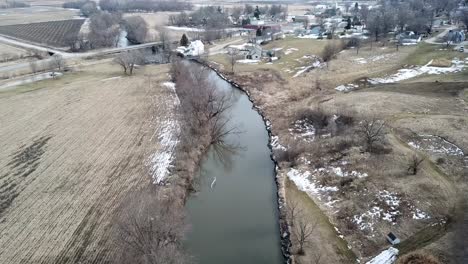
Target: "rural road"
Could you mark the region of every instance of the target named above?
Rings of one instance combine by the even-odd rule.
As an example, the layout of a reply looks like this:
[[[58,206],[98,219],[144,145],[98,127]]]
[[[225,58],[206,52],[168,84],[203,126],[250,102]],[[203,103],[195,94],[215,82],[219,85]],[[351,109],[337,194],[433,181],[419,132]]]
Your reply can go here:
[[[0,42],[19,47],[27,49],[39,51],[44,52],[50,52],[56,54],[60,54],[63,58],[68,59],[83,58],[93,56],[97,56],[109,54],[116,53],[124,51],[134,50],[152,46],[160,44],[160,42],[153,42],[130,46],[129,47],[111,48],[92,51],[79,53],[71,53],[55,49],[32,44],[13,39],[0,35]],[[0,74],[14,70],[19,70],[28,68],[31,65],[27,62],[19,63],[0,67]],[[45,59],[38,61],[42,64],[48,63],[52,59]]]
[[[438,38],[443,36],[447,34],[450,30],[452,30],[456,28],[455,26],[450,26],[440,33],[432,37],[425,40],[424,40],[426,43],[439,45],[440,44],[444,44],[436,41]]]

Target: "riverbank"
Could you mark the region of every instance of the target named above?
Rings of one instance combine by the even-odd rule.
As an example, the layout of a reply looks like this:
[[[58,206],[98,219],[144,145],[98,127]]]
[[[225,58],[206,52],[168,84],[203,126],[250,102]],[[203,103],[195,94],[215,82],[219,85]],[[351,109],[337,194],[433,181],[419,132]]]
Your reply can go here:
[[[292,244],[290,238],[291,234],[290,225],[288,224],[287,217],[286,188],[286,177],[279,173],[280,167],[274,155],[273,149],[274,141],[273,143],[274,135],[272,129],[271,121],[266,116],[262,109],[257,106],[249,91],[232,79],[228,77],[225,73],[220,72],[217,68],[210,64],[200,60],[192,60],[197,63],[210,68],[212,70],[222,79],[229,83],[233,87],[242,91],[253,105],[254,110],[260,115],[265,125],[266,130],[268,133],[268,147],[270,150],[270,157],[275,165],[275,181],[277,188],[277,195],[279,215],[279,224],[281,240],[281,251],[287,263],[294,263],[294,257],[291,253],[291,248]]]
[[[421,147],[413,142],[418,141],[425,135],[441,135],[462,149],[466,148],[465,140],[458,129],[439,129],[456,123],[465,126],[466,118],[461,119],[459,114],[463,109],[463,83],[439,83],[432,87],[426,83],[413,83],[380,85],[345,94],[336,92],[334,88],[344,75],[347,79],[364,80],[368,77],[381,76],[374,72],[349,71],[345,73],[337,72],[336,66],[349,59],[352,51],[344,51],[332,65],[333,69],[317,69],[303,76],[291,79],[268,63],[246,67],[239,65],[234,75],[226,71],[231,67],[216,58],[213,64],[227,79],[231,79],[248,91],[255,104],[271,122],[271,130],[274,135],[274,149],[278,156],[281,166],[279,173],[293,181],[286,189],[286,199],[301,201],[301,209],[312,212],[307,219],[324,218],[314,234],[312,244],[305,247],[306,255],[295,255],[303,262],[313,262],[318,258],[327,263],[351,263],[357,260],[366,261],[387,247],[385,237],[390,231],[395,233],[403,240],[418,240],[419,231],[453,216],[453,211],[449,210],[456,202],[456,182],[463,173],[463,155],[453,154],[441,150],[437,154],[437,145],[447,144],[442,142],[432,142],[430,147]],[[382,144],[377,151],[367,149],[361,131],[361,121],[385,122],[385,131],[382,135]],[[379,65],[386,75],[401,68],[406,55],[412,51],[407,49],[406,54],[398,53],[391,65],[384,58]],[[423,157],[424,161],[415,176],[408,173],[409,160]],[[415,117],[424,114],[425,123],[415,121]],[[330,241],[330,236],[334,241],[332,246],[319,241]],[[322,256],[313,256],[318,248]],[[437,235],[432,237],[430,243],[437,241]],[[418,250],[428,243],[419,243]],[[439,189],[438,196],[433,195],[435,189]],[[301,199],[300,193],[305,194],[307,199]],[[273,64],[282,65],[282,61]],[[292,253],[298,249],[293,247]]]

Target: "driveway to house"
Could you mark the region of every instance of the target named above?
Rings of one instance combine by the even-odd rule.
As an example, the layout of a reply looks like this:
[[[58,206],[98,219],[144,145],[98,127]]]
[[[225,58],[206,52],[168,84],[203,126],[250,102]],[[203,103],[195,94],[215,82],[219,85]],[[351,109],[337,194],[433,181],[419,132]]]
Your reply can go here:
[[[450,26],[440,33],[432,37],[425,40],[424,40],[426,43],[438,45],[442,44],[444,43],[437,42],[437,40],[438,38],[443,36],[447,34],[448,34],[449,31],[458,28],[455,26]]]

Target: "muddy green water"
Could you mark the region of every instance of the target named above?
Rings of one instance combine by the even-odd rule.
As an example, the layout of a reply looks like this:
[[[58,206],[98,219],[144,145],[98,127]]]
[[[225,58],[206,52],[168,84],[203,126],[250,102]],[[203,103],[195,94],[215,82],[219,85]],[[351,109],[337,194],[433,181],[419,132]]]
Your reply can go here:
[[[274,164],[270,158],[270,151],[268,147],[268,134],[264,123],[260,115],[252,108],[252,104],[246,95],[229,84],[212,72],[211,78],[218,84],[218,88],[233,92],[233,107],[229,110],[231,118],[230,125],[238,127],[241,133],[229,135],[226,140],[230,144],[242,146],[235,154],[228,153],[222,158],[230,161],[221,162],[213,147],[202,163],[198,193],[192,195],[187,204],[191,226],[191,230],[188,235],[187,246],[188,250],[194,257],[196,262],[202,264],[255,264],[267,263],[269,264],[284,263],[284,259],[281,253],[279,228],[278,219],[277,188],[274,175]],[[211,186],[215,177],[216,181],[212,189]]]

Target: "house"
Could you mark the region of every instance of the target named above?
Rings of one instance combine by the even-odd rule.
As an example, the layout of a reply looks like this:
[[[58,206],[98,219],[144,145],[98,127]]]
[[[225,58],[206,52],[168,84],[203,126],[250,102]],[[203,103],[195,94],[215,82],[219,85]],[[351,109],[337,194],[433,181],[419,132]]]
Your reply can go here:
[[[239,55],[244,57],[244,59],[255,60],[260,60],[264,54],[264,53],[262,49],[259,45],[250,43],[245,43],[247,44],[239,45],[232,45],[228,46],[228,49],[235,49],[237,50]]]
[[[194,40],[196,41],[192,41],[188,47],[184,47],[182,46],[177,48],[176,51],[179,54],[183,56],[196,57],[202,55],[204,52],[204,44],[199,40]]]
[[[414,45],[418,43],[422,40],[422,36],[414,33],[415,32],[409,31],[402,33],[397,36],[398,42],[402,45]]]
[[[399,238],[395,237],[397,236],[391,232],[387,235],[386,239],[387,237],[387,241],[393,245],[396,245],[400,243],[401,242]]]
[[[450,30],[447,35],[447,41],[453,43],[460,43],[464,41],[465,41],[465,35],[463,31],[457,30]]]

